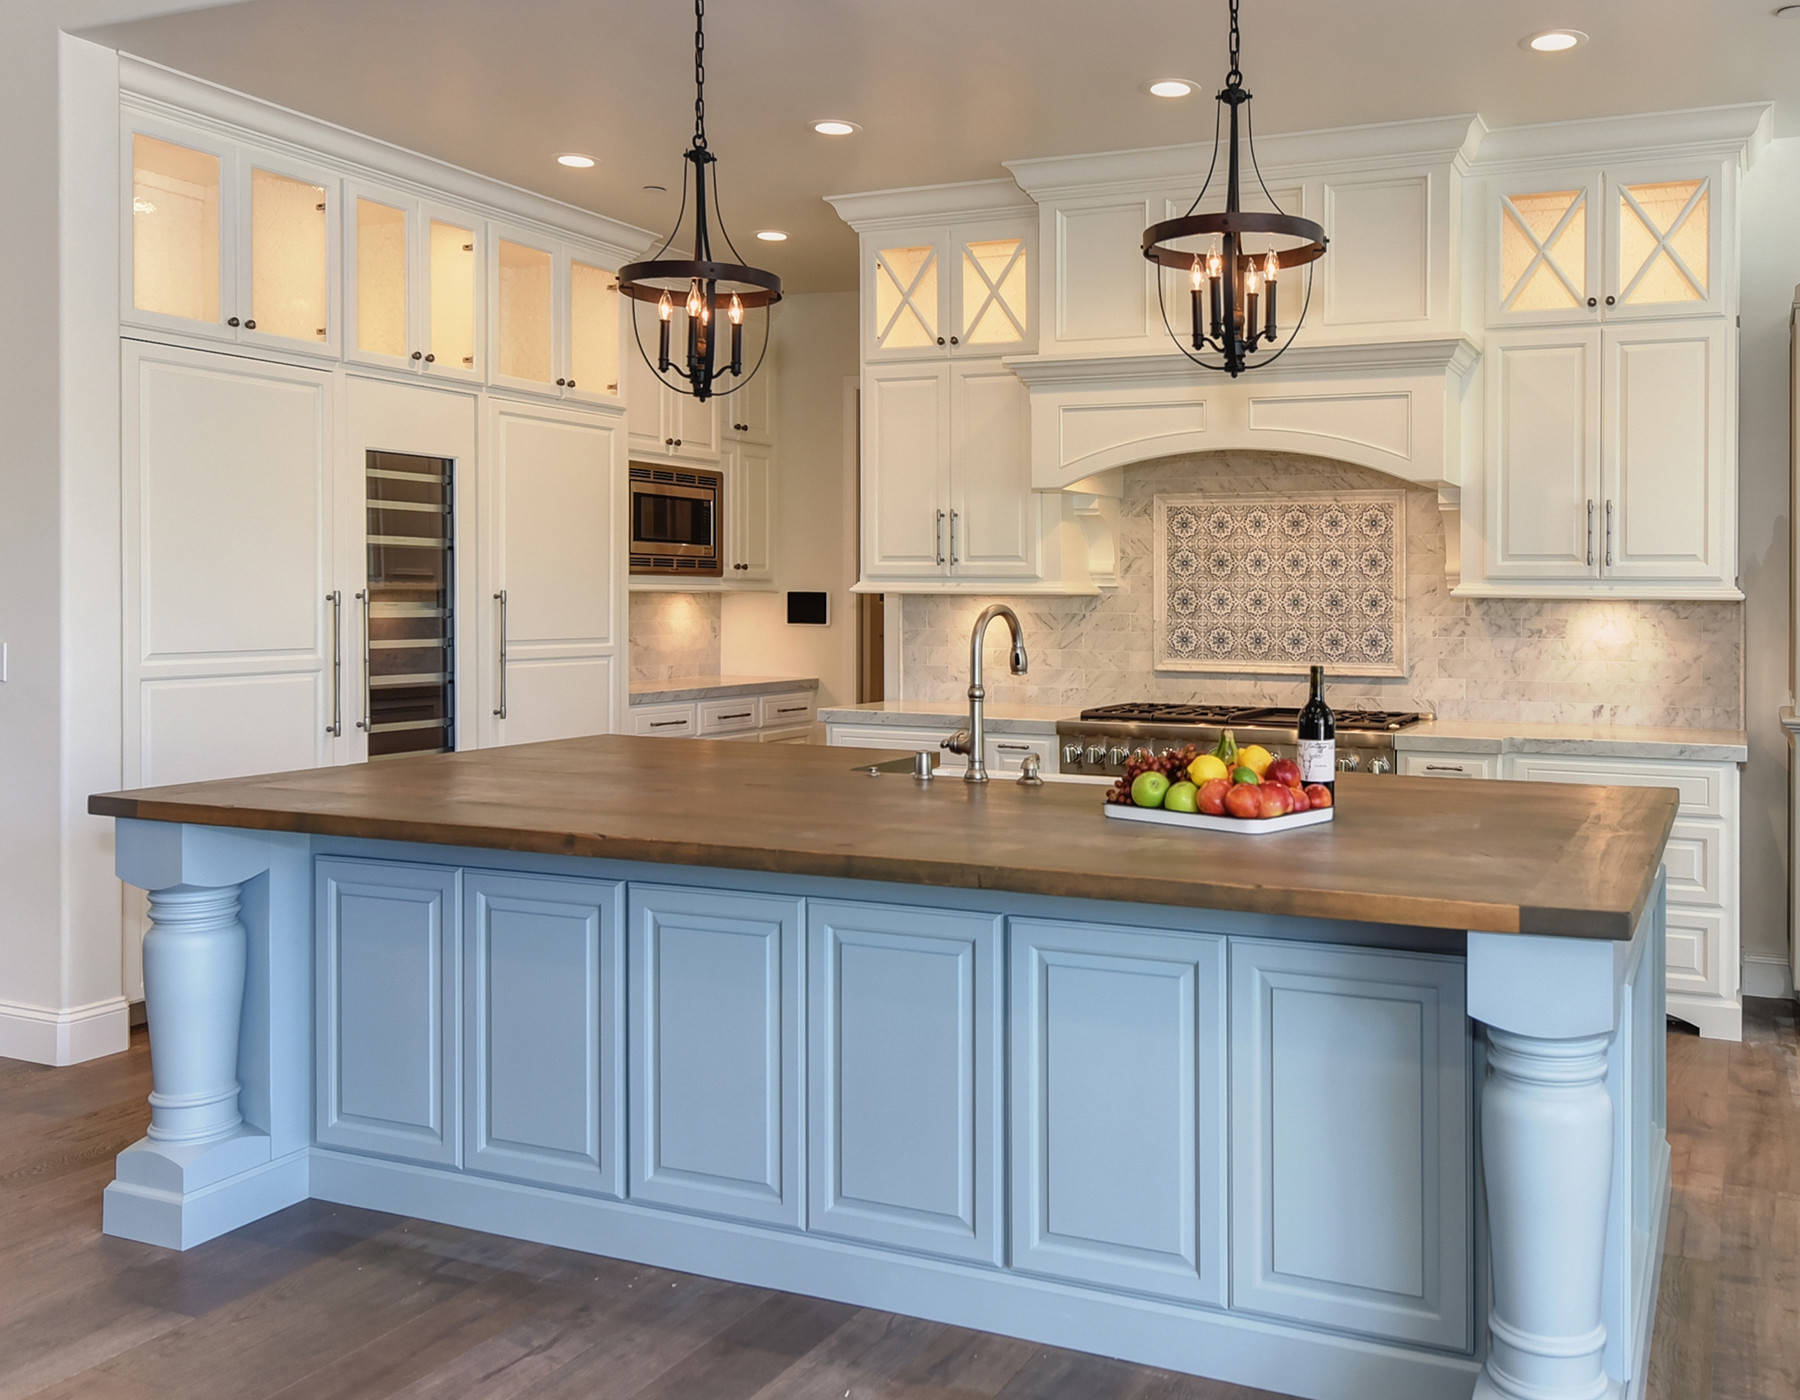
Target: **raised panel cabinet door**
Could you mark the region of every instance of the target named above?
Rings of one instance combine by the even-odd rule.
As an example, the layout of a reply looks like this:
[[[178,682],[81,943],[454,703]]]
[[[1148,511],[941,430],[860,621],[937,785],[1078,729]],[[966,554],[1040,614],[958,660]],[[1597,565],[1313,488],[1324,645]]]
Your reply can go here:
[[[1603,181],[1595,170],[1578,168],[1517,183],[1496,179],[1489,184],[1489,239],[1488,320],[1492,323],[1596,322],[1600,319],[1601,267],[1605,213],[1600,207]]]
[[[1039,573],[1041,497],[1032,490],[1028,391],[1015,374],[998,360],[955,364],[951,371],[951,515],[948,545],[951,574],[971,578],[1033,578]]]
[[[802,1152],[803,920],[801,900],[729,890],[637,885],[630,890],[630,1197],[741,1220],[800,1228],[804,1221]]]
[[[234,302],[236,247],[233,238],[233,147],[215,137],[172,125],[132,118],[124,125],[122,171],[123,239],[121,317],[122,321],[233,341],[238,332],[227,318],[242,322]]]
[[[1469,1164],[1472,1088],[1462,960],[1287,943],[1234,940],[1231,951],[1232,1308],[1415,1343],[1461,1350],[1469,1345],[1473,1262]]]
[[[633,340],[627,346],[625,379],[630,450],[633,459],[643,456],[666,457],[673,452],[674,425],[673,390],[669,389]],[[654,340],[649,342],[652,356],[657,352]],[[653,323],[649,335],[655,335]]]
[[[1603,490],[1602,573],[1609,578],[1735,582],[1726,547],[1737,527],[1727,450],[1729,402],[1726,384],[1727,322],[1715,318],[1606,329],[1603,339]]]
[[[490,550],[483,608],[492,630],[481,662],[493,675],[492,702],[482,706],[490,722],[488,743],[518,743],[611,732],[623,712],[623,561],[618,534],[622,513],[623,475],[617,418],[555,407],[492,404],[488,441],[492,528],[486,531],[482,548]]]
[[[997,1265],[1002,1262],[1002,1049],[1001,919],[995,915],[900,905],[811,901],[808,906],[809,1027],[808,1230]]]
[[[460,961],[456,922],[460,873],[455,868],[322,856],[315,866],[316,954],[316,1137],[319,1145],[431,1164],[458,1165],[460,1149],[459,1110]]]
[[[620,1196],[623,1192],[625,1031],[624,886],[615,882],[479,871],[465,874],[462,919],[465,995],[464,1165],[467,1169],[543,1185]]]
[[[726,490],[730,500],[731,533],[725,579],[726,583],[767,581],[774,575],[772,554],[774,483],[770,450],[745,442],[730,445],[726,458]]]
[[[340,343],[337,298],[341,284],[341,180],[335,173],[270,153],[246,150],[240,153],[237,314],[243,318],[238,336],[242,341],[336,355]]]
[[[1135,342],[1166,343],[1158,301],[1155,266],[1141,256],[1141,235],[1163,204],[1145,197],[1085,196],[1078,200],[1063,201],[1053,214],[1054,248],[1044,256],[1055,264],[1046,269],[1045,294],[1055,299],[1050,338],[1059,345],[1088,345],[1103,341],[1108,349],[1125,349]]]
[[[1224,1075],[1226,1071],[1225,940],[1204,935],[1172,935],[1090,924],[1014,919],[1009,922],[1011,1077],[1011,1267],[1092,1285],[1209,1304],[1224,1304],[1226,1292]]]
[[[879,367],[866,371],[863,401],[863,530],[862,572],[868,578],[936,578],[947,573],[951,426],[951,367],[942,363]]]
[[[132,784],[173,783],[310,767],[333,760],[333,649],[351,645],[348,617],[332,632],[334,400],[329,372],[130,341],[122,342],[121,491],[124,652],[124,776]]]
[[[1608,169],[1606,173],[1606,280],[1604,309],[1607,320],[1725,311],[1727,304],[1721,253],[1724,246],[1729,202],[1720,198],[1720,187],[1730,176],[1722,163],[1705,162],[1693,167],[1658,165]]]
[[[1486,400],[1487,431],[1485,521],[1487,575],[1496,578],[1575,580],[1599,577],[1604,523],[1600,487],[1600,331],[1497,332],[1488,338]]]
[[[677,459],[717,467],[721,457],[722,442],[720,408],[721,400],[711,396],[703,403],[692,395],[671,390],[669,394],[673,406],[670,416],[675,441],[668,453]]]
[[[720,382],[722,411],[727,427],[727,436],[771,446],[774,441],[774,391],[775,371],[773,354],[764,355],[759,334],[753,346],[747,338],[744,354],[744,377],[728,376]]]

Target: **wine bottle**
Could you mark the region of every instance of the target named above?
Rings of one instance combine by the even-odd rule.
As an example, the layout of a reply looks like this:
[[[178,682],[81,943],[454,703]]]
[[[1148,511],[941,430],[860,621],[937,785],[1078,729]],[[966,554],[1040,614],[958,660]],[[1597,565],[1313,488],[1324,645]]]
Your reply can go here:
[[[1310,668],[1310,695],[1298,718],[1298,760],[1303,783],[1308,784],[1322,784],[1335,793],[1336,753],[1334,716],[1324,697],[1324,671],[1320,665]]]

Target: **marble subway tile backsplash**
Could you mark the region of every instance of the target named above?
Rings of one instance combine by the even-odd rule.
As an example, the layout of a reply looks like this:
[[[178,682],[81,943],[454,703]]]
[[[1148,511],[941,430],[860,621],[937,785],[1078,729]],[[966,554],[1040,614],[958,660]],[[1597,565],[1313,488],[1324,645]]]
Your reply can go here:
[[[1452,598],[1445,577],[1445,522],[1434,491],[1406,489],[1406,676],[1382,678],[1335,677],[1329,691],[1334,706],[1431,710],[1443,718],[1503,722],[1598,723],[1736,729],[1743,726],[1744,619],[1740,603]],[[966,692],[968,631],[979,610],[997,597],[1012,603],[1024,624],[1032,671],[1023,678],[1007,674],[999,631],[990,633],[986,683],[991,700],[1070,706],[1141,700],[1300,704],[1304,683],[1292,677],[1158,672],[1152,667],[1152,501],[1157,493],[1290,494],[1297,491],[1393,489],[1394,479],[1348,464],[1284,454],[1228,453],[1150,463],[1126,470],[1120,529],[1121,586],[1112,593],[1088,598],[908,596],[903,603],[903,682],[906,699],[958,699]]]
[[[637,592],[629,594],[630,681],[658,681],[719,674],[721,662],[721,594],[715,593]]]

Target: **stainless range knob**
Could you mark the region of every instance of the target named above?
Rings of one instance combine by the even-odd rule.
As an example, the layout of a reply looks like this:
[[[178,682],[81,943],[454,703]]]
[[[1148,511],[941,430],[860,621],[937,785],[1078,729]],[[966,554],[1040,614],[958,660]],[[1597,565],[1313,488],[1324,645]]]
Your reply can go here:
[[[1095,766],[1101,766],[1106,762],[1107,752],[1107,746],[1103,743],[1092,743],[1086,747],[1086,763]]]
[[[1348,754],[1339,757],[1337,764],[1339,771],[1354,772],[1360,767],[1360,761],[1357,754]]]
[[[1376,757],[1371,760],[1368,771],[1373,775],[1380,775],[1392,773],[1392,763],[1384,757]]]
[[[1130,751],[1127,745],[1120,743],[1111,746],[1108,756],[1109,763],[1113,765],[1122,765],[1126,763],[1130,755]]]
[[[1061,746],[1062,762],[1064,766],[1075,766],[1081,764],[1084,750],[1081,742],[1066,742]]]

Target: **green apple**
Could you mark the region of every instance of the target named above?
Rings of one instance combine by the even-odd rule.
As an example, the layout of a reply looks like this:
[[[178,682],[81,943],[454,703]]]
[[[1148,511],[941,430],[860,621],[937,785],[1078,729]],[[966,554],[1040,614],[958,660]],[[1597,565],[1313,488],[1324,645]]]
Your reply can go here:
[[[1170,787],[1169,779],[1160,771],[1147,771],[1138,775],[1132,784],[1131,793],[1133,804],[1139,807],[1150,808],[1162,807]]]
[[[1197,813],[1197,786],[1190,781],[1180,781],[1171,785],[1164,798],[1163,805],[1165,810],[1187,813]]]

